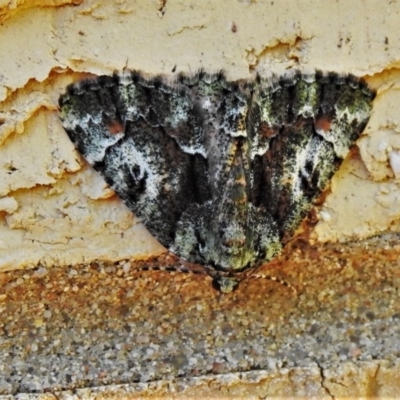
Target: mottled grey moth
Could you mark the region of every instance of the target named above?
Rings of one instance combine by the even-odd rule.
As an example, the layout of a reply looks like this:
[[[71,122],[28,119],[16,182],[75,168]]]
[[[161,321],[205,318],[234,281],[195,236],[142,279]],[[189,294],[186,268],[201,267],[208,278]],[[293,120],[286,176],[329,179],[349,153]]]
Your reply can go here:
[[[189,76],[183,74],[171,81],[161,77],[147,78],[137,72],[125,71],[111,76],[105,76],[72,84],[60,99],[61,118],[65,128],[78,151],[103,177],[116,193],[165,247],[186,261],[203,265],[223,292],[229,292],[258,266],[273,259],[292,236],[366,125],[369,118],[374,92],[361,80],[353,76],[340,76],[334,73],[302,74],[298,72],[279,77],[265,78],[258,76],[250,80],[228,81],[223,74],[207,74],[202,72]]]

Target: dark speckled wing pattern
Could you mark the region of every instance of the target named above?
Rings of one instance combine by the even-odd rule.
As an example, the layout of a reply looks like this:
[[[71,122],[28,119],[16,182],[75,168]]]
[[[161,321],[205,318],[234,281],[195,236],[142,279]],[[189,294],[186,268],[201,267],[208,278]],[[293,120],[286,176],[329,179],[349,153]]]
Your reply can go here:
[[[161,77],[147,78],[136,72],[126,71],[112,76],[105,76],[71,85],[60,99],[61,118],[64,126],[79,152],[104,178],[117,194],[164,246],[185,260],[202,264],[221,286],[221,290],[229,292],[240,279],[240,274],[270,260],[278,254],[307,214],[315,200],[327,186],[333,174],[363,130],[369,118],[374,92],[362,81],[352,76],[341,76],[331,73],[303,74],[296,72],[281,77],[261,78],[231,82],[222,74],[206,74],[202,72],[189,76],[182,75],[171,81]]]

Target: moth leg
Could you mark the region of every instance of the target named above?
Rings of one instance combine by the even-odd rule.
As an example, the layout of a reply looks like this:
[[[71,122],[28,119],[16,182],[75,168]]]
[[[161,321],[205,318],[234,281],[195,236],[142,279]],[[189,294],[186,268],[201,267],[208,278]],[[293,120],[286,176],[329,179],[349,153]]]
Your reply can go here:
[[[139,268],[137,268],[133,271],[155,271],[174,272],[185,273],[189,274],[200,275],[208,275],[206,271],[207,270],[202,270],[192,269],[188,267],[183,265],[169,266],[154,266],[148,265],[146,266],[142,266]]]
[[[274,276],[263,274],[253,274],[249,276],[248,279],[252,278],[253,279],[264,279],[276,282],[291,289],[294,293],[295,294],[297,295],[298,293],[297,289],[295,287],[285,280],[282,279]]]

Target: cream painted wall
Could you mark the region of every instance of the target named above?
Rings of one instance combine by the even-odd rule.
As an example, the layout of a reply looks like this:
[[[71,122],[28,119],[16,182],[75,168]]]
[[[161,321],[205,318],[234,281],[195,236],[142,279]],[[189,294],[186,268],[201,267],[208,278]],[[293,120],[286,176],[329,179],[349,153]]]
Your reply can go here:
[[[385,0],[320,1],[316,0],[234,0],[94,1],[0,1],[0,269],[7,269],[36,265],[75,264],[96,259],[115,260],[126,258],[142,258],[162,253],[163,249],[77,154],[62,128],[57,115],[57,99],[68,84],[90,74],[108,74],[126,67],[152,74],[164,73],[172,76],[180,72],[192,72],[202,68],[208,71],[224,70],[230,79],[246,78],[257,71],[262,74],[281,73],[290,68],[329,70],[363,76],[378,92],[370,122],[358,144],[359,152],[353,152],[333,179],[331,191],[320,211],[320,221],[315,230],[316,239],[326,241],[363,238],[389,229],[399,231],[400,209],[400,56],[400,2]]]

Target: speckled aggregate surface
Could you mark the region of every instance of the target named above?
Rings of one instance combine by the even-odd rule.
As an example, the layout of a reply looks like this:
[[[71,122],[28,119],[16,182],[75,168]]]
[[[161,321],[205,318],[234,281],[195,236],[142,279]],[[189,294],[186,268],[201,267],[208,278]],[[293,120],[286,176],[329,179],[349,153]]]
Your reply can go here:
[[[93,393],[122,391],[127,396],[175,393],[232,394],[237,388],[256,394],[253,383],[261,392],[255,396],[274,395],[281,396],[308,395],[335,397],[335,390],[350,395],[352,389],[379,396],[387,390],[390,396],[400,378],[400,297],[399,235],[384,235],[364,242],[313,247],[300,240],[294,241],[280,258],[265,267],[264,271],[288,281],[298,289],[297,294],[285,286],[266,280],[250,280],[243,282],[237,291],[224,295],[213,289],[210,278],[205,276],[157,271],[147,272],[134,270],[153,261],[121,262],[115,265],[97,264],[12,271],[0,273],[0,394],[10,398],[40,397],[49,398],[59,391],[57,398],[91,398],[78,390],[89,390]],[[384,375],[391,376],[394,387],[387,384]],[[191,391],[196,385],[203,388],[201,392]],[[172,261],[167,257],[157,262],[167,263]],[[231,392],[225,392],[227,385],[233,387]],[[350,385],[339,379],[357,382]]]

